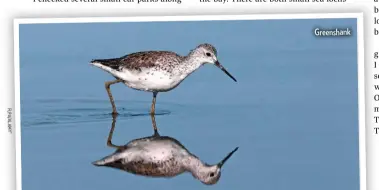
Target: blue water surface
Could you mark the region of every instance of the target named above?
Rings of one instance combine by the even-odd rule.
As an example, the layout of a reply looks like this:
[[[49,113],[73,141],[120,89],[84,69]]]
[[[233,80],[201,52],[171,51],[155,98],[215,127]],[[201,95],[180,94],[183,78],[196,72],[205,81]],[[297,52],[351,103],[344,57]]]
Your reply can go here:
[[[22,186],[24,190],[122,190],[173,189],[177,190],[210,189],[229,190],[233,189],[260,190],[359,190],[357,74],[357,50],[356,19],[304,19],[298,20],[218,21],[120,23],[24,24],[20,26],[20,51],[22,147]],[[95,167],[90,163],[115,151],[105,145],[112,121],[110,104],[103,83],[114,78],[107,73],[88,64],[92,59],[119,57],[125,54],[145,50],[172,50],[184,55],[199,44],[204,42],[213,44],[217,48],[219,60],[239,82],[234,82],[215,66],[207,65],[201,68],[171,92],[158,94],[156,119],[160,134],[177,138],[193,153],[208,163],[216,163],[237,146],[241,147],[224,166],[220,181],[215,186],[207,186],[194,179],[189,173],[170,179],[141,177],[113,169]],[[148,114],[152,97],[151,93],[132,90],[121,84],[112,85],[112,91],[120,113],[114,135],[114,144],[125,144],[131,139],[152,135],[151,120]],[[317,27],[328,28],[351,28],[354,35],[347,37],[315,37],[312,30]]]

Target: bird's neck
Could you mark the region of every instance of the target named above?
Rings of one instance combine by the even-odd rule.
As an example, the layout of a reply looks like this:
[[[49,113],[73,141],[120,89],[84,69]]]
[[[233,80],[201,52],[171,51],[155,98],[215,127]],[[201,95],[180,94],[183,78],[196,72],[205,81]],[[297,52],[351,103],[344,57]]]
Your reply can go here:
[[[183,77],[183,79],[194,72],[195,71],[199,68],[204,64],[204,62],[196,56],[191,52],[191,53],[184,57],[184,58],[183,62],[179,65],[177,70],[177,74]]]
[[[201,179],[201,176],[204,176],[205,170],[208,166],[199,159],[197,157],[193,156],[190,156],[186,158],[183,163],[183,167],[184,167],[186,171],[190,172],[196,179]]]

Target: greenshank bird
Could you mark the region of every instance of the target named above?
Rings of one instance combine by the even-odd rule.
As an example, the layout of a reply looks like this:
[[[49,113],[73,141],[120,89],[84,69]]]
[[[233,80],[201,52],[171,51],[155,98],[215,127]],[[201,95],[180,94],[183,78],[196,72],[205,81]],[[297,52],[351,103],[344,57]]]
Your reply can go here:
[[[166,92],[171,90],[178,86],[182,81],[201,66],[207,63],[215,65],[236,82],[236,80],[220,63],[217,58],[217,50],[213,45],[205,43],[199,45],[194,49],[190,51],[188,55],[182,56],[170,51],[148,51],[138,52],[126,55],[119,58],[105,59],[93,59],[90,64],[104,70],[114,76],[115,80],[105,82],[105,87],[109,97],[112,107],[112,114],[117,115],[118,114],[110,88],[111,85],[122,82],[129,87],[136,90],[151,92],[153,93],[153,98],[150,113],[155,114],[155,105],[158,92]]]

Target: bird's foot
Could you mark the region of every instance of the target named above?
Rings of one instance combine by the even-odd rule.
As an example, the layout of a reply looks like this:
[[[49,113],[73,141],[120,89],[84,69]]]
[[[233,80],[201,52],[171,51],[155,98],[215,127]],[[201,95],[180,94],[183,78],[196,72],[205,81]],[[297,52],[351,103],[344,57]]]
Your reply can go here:
[[[112,113],[113,118],[114,117],[115,117],[119,115],[119,113],[114,111]]]

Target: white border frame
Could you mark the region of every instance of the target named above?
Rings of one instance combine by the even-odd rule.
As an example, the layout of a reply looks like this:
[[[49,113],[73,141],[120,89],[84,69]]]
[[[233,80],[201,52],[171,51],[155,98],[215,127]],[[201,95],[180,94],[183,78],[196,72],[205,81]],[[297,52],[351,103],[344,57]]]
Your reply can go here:
[[[357,19],[357,38],[358,86],[359,134],[359,162],[360,190],[366,190],[367,181],[366,178],[366,148],[365,101],[365,97],[364,44],[364,36],[363,13],[325,13],[315,14],[272,14],[240,15],[208,15],[186,16],[162,16],[116,17],[91,17],[69,18],[46,18],[14,19],[14,67],[15,73],[14,77],[15,83],[15,129],[16,151],[16,190],[22,190],[21,151],[21,129],[20,94],[20,76],[19,43],[19,24],[35,24],[70,23],[83,23],[126,22],[146,22],[189,21],[217,21],[226,20],[276,20],[299,19],[323,19],[346,18],[353,18]]]

